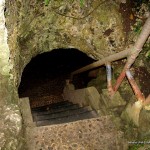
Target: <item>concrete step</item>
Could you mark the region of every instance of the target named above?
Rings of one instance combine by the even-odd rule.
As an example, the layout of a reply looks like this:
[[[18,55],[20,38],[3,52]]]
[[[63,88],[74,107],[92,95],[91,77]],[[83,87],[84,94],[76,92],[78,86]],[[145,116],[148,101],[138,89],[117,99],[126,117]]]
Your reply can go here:
[[[49,108],[49,110],[44,110],[36,111],[32,111],[33,116],[42,115],[44,115],[54,113],[62,112],[68,110],[76,109],[80,107],[79,106],[78,104],[71,104],[66,106],[55,108],[57,107],[53,108]]]
[[[54,125],[48,126],[44,126],[32,128],[32,129],[28,128],[28,132],[27,141],[28,150],[59,150],[127,150],[128,148],[128,142],[129,141],[125,140],[123,132],[117,130],[110,116],[103,116],[101,117],[83,120],[78,121],[69,123]]]
[[[71,122],[79,120],[88,119],[98,117],[97,113],[94,111],[87,111],[89,110],[85,111],[81,113],[75,114],[77,115],[72,114],[74,115],[69,115],[58,118],[52,118],[49,120],[37,121],[36,124],[38,126],[42,126],[56,124],[60,124],[64,123]]]
[[[49,109],[52,108],[57,108],[55,109],[59,108],[72,105],[72,103],[68,101],[64,101],[56,103],[55,103],[48,105],[40,107],[34,108],[32,108],[32,110],[33,112],[38,111],[43,111],[48,109],[49,107]]]
[[[34,121],[51,120],[49,119],[57,118],[55,119],[62,117],[70,116],[71,115],[75,115],[87,112],[87,111],[91,111],[91,107],[87,106],[88,107],[83,107],[72,109],[68,109],[63,111],[52,113],[44,114],[40,115],[42,114],[38,115],[38,113],[35,117],[34,115]]]

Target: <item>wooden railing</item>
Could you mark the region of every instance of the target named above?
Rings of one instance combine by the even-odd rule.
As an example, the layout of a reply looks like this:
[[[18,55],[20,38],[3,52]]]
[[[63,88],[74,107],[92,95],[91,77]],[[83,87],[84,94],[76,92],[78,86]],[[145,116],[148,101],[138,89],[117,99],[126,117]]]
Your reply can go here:
[[[142,102],[143,105],[147,105],[150,104],[150,94],[146,99],[140,90],[133,77],[130,72],[130,68],[141,51],[143,46],[150,34],[150,14],[148,18],[146,21],[138,38],[133,47],[132,47],[120,52],[104,58],[103,59],[88,65],[77,70],[71,73],[71,79],[75,75],[91,69],[99,67],[103,65],[107,66],[106,67],[107,79],[107,85],[108,91],[111,97],[115,94],[119,87],[126,75],[132,88],[136,96],[138,101]],[[114,87],[112,86],[111,79],[111,62],[125,58],[127,57],[127,61],[114,86]]]

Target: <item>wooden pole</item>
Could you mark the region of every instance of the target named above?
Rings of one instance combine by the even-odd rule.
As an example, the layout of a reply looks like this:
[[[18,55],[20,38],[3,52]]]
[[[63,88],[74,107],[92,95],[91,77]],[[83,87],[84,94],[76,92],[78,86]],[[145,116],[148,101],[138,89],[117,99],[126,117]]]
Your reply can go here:
[[[75,71],[71,73],[71,77],[73,77],[73,75],[81,73],[97,67],[104,65],[108,62],[110,62],[125,58],[126,57],[129,55],[130,49],[128,49],[123,51],[122,51],[118,53],[114,54],[104,58],[103,59],[88,65]]]

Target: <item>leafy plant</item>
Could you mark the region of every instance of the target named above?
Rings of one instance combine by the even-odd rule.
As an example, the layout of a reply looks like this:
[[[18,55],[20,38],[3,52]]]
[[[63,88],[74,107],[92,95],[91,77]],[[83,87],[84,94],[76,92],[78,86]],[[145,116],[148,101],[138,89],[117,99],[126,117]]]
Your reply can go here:
[[[50,1],[51,0],[44,0],[45,5],[48,6],[48,5]]]
[[[80,6],[83,7],[84,5],[84,0],[80,0]]]

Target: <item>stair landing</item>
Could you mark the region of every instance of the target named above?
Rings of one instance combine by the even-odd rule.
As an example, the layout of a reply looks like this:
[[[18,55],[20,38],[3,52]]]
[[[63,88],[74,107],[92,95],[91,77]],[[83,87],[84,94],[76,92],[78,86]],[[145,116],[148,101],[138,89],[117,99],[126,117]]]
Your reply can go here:
[[[48,126],[35,127],[27,130],[28,148],[28,150],[111,150],[127,150],[128,147],[126,139],[125,141],[123,135],[122,131],[117,131],[112,121],[110,116],[105,116],[101,117],[95,118],[90,119],[82,120],[74,122]]]

